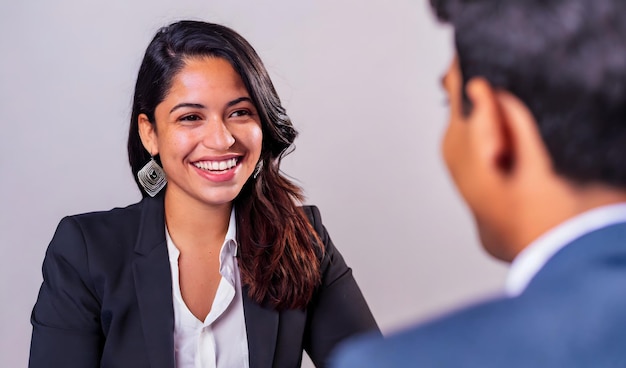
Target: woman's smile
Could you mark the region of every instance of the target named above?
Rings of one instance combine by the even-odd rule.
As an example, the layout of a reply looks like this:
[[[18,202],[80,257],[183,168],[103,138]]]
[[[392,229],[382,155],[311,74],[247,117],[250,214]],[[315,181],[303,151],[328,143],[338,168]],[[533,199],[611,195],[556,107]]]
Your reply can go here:
[[[236,171],[239,167],[239,163],[241,159],[241,155],[240,156],[222,159],[200,160],[192,163],[192,166],[199,172],[197,173],[204,178],[214,182],[226,182],[231,180],[236,176]]]

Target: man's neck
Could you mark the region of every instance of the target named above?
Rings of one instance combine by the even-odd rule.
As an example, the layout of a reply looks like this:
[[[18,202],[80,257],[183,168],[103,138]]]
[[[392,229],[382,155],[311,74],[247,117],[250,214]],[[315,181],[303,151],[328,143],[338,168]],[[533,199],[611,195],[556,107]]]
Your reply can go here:
[[[551,191],[544,191],[542,195],[532,197],[524,200],[520,207],[517,230],[512,241],[513,258],[526,247],[543,234],[574,217],[599,207],[613,204],[626,202],[626,190],[599,184],[592,184],[581,186],[564,182],[560,189]]]

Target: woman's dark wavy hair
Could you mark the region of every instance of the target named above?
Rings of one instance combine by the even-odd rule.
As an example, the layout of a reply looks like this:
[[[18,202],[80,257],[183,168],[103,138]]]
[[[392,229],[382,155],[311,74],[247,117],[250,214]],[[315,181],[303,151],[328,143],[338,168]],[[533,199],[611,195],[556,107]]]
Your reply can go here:
[[[283,107],[262,61],[249,43],[234,31],[224,26],[204,22],[184,20],[174,23],[159,30],[149,45],[140,67],[136,84],[129,130],[128,147],[129,162],[136,181],[139,170],[151,157],[142,145],[138,129],[138,116],[145,113],[151,123],[155,124],[155,108],[167,95],[174,77],[190,58],[213,57],[222,58],[229,62],[242,79],[259,114],[263,135],[261,158],[263,165],[258,177],[249,179],[235,200],[239,250],[239,264],[243,283],[248,289],[249,297],[260,303],[266,303],[278,309],[293,308],[305,308],[321,280],[319,256],[323,253],[321,242],[297,202],[303,200],[302,189],[280,174],[279,168],[282,158],[289,153],[297,133]],[[141,186],[137,183],[143,197],[147,195]]]

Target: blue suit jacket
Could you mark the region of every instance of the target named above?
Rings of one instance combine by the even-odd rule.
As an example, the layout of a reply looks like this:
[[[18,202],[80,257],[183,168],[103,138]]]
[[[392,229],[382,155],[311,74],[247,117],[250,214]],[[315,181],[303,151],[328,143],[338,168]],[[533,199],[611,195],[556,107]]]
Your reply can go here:
[[[362,338],[347,344],[336,357],[334,367],[341,368],[353,367],[366,368],[370,367],[489,368],[594,367],[626,367],[626,224],[622,223],[589,233],[569,244],[551,258],[533,279],[524,292],[519,297],[497,299],[477,305],[384,339]]]
[[[93,367],[174,368],[174,322],[171,274],[165,237],[163,198],[144,198],[140,203],[124,208],[69,217],[62,220],[47,251],[43,267],[44,280],[31,319],[33,326],[29,367],[89,368]],[[326,251],[321,262],[322,282],[306,310],[290,310],[278,311],[255,302],[248,297],[247,290],[243,287],[243,301],[249,351],[250,367],[299,367],[304,348],[317,365],[325,366],[330,350],[340,341],[351,335],[378,328],[352,275],[322,224],[319,212],[314,206],[303,208],[324,244]]]

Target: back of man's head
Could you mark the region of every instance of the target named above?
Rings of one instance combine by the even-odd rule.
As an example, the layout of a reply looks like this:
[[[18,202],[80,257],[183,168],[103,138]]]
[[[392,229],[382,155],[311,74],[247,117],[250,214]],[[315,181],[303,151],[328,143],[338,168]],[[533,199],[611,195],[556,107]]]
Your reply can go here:
[[[578,184],[599,183],[626,188],[626,0],[431,0],[432,5],[440,19],[453,25],[455,32],[455,42],[464,84],[475,76],[485,77],[495,88],[507,90],[517,96],[532,112],[556,172],[571,181]]]

